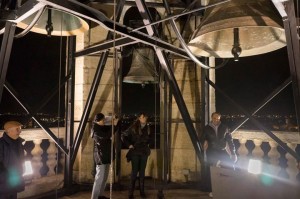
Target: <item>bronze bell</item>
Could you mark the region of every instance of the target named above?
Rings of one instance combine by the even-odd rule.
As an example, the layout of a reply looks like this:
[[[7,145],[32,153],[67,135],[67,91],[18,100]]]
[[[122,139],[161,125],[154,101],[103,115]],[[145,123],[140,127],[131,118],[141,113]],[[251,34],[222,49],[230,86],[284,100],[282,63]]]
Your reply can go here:
[[[69,36],[81,34],[89,29],[89,26],[86,21],[74,15],[58,10],[50,8],[46,8],[41,16],[37,22],[30,31],[42,34],[46,34],[50,36],[52,35],[55,36]],[[18,27],[24,29],[32,22],[36,14],[35,12],[34,14],[25,19],[17,24]]]
[[[154,49],[150,47],[138,47],[133,49],[132,58],[132,62],[129,71],[125,77],[123,78],[123,82],[128,83],[142,84],[142,86],[146,84],[157,83],[158,83],[158,79],[156,71],[154,52]]]
[[[283,47],[286,46],[286,41],[284,29],[282,25],[282,21],[274,6],[270,0],[232,0],[230,1],[207,9],[201,22],[193,34],[192,38],[188,45],[190,49],[195,55],[199,56],[223,58],[230,58],[234,57],[236,61],[240,55],[242,57],[257,55],[274,51]],[[211,0],[210,2],[214,3],[219,2],[219,0]]]

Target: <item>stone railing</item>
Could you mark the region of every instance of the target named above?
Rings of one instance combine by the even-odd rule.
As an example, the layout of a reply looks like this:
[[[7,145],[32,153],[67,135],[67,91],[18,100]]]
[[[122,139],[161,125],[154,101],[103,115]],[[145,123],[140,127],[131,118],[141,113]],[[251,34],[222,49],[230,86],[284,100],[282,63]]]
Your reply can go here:
[[[262,131],[239,130],[233,133],[233,137],[237,148],[238,157],[238,161],[236,165],[238,169],[247,169],[249,160],[252,159],[261,160],[263,164],[262,172],[273,176],[280,177],[293,181],[299,181],[299,179],[297,180],[297,175],[300,176],[299,171],[297,167],[297,162],[295,158],[289,154],[284,151],[279,145],[264,132]],[[298,132],[278,132],[272,132],[280,139],[289,147],[300,155],[300,136]]]
[[[25,191],[18,194],[18,198],[25,198],[38,195],[61,188],[63,185],[63,175],[64,155],[60,152],[55,144],[43,130],[39,129],[26,129],[22,131],[21,137],[26,140],[24,144],[26,148],[27,155],[31,160],[34,172],[33,177],[26,185]],[[296,160],[291,155],[284,152],[278,144],[262,131],[256,131],[240,130],[233,133],[233,137],[236,145],[239,159],[236,165],[238,169],[247,169],[249,159],[261,159],[264,163],[263,172],[266,172],[275,176],[283,177],[296,182],[296,177],[299,173]],[[292,149],[299,154],[300,148],[300,135],[296,132],[273,132],[278,137]],[[62,140],[66,136],[64,135],[65,129],[60,127],[58,134],[58,128],[54,129],[51,129],[54,134]],[[2,136],[2,132],[0,132],[0,137]]]
[[[63,184],[63,174],[64,156],[58,148],[53,140],[41,129],[23,129],[20,136],[25,140],[24,144],[26,152],[26,158],[30,160],[32,164],[33,171],[33,175],[30,179],[26,179],[26,184],[25,191],[18,194],[18,198],[25,198],[38,195],[61,188]],[[65,128],[55,128],[51,129],[51,130],[62,142],[65,136]],[[0,137],[2,137],[3,132],[0,130]]]

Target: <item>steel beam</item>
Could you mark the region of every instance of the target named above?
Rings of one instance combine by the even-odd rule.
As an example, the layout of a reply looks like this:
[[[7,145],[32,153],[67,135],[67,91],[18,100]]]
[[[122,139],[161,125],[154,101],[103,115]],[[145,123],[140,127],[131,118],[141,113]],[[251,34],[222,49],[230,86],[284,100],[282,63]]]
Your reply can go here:
[[[160,48],[155,47],[156,53],[156,54],[165,73],[173,93],[176,102],[178,106],[180,112],[182,116],[190,137],[198,158],[199,158],[200,162],[202,159],[202,147],[200,143],[199,139],[197,135],[190,116],[183,98],[177,83],[170,64],[167,58],[167,56],[165,52]],[[151,16],[150,13],[145,4],[145,1],[141,0],[136,0],[137,6],[141,15],[144,20],[143,21],[145,25],[152,22]],[[158,33],[157,29],[153,26],[147,26],[147,31],[149,35],[149,36],[153,36],[157,37]]]
[[[300,57],[300,53],[299,36],[297,30],[297,25],[295,13],[294,2],[295,1],[291,0],[287,2],[286,1],[285,6],[287,17],[283,18],[283,21],[285,30],[287,45],[289,63],[291,76],[292,78],[293,91],[297,122],[298,128],[300,125]]]
[[[101,52],[105,51],[114,47],[116,48],[120,48],[125,46],[137,43],[139,42],[130,38],[124,37],[121,38],[118,38],[114,40],[108,41],[106,41],[100,44],[98,44],[88,47],[85,49],[78,51],[75,53],[75,57],[85,56],[88,55],[92,55]]]
[[[71,160],[71,164],[73,165],[75,161],[76,156],[78,152],[79,146],[81,142],[86,125],[96,94],[97,91],[99,86],[100,80],[102,76],[107,59],[109,54],[109,49],[102,54],[102,55],[99,61],[95,75],[91,87],[88,98],[87,97],[87,102],[83,111],[83,112],[77,132],[73,146],[73,152]],[[117,9],[116,10],[116,20],[117,22],[120,18],[121,14],[124,4],[125,0],[120,0],[117,5],[118,5]],[[109,40],[113,39],[113,33],[109,32],[107,36],[107,40]]]
[[[0,104],[2,98],[4,83],[5,83],[8,66],[11,52],[13,41],[14,36],[15,32],[16,24],[11,22],[6,22],[5,29],[6,30],[4,33],[1,46],[0,57]]]
[[[20,100],[20,98],[17,93],[7,81],[4,85],[4,86],[8,91],[22,107],[35,121],[51,138],[62,151],[66,154],[68,154],[68,151],[65,146],[60,143],[59,140],[51,130],[43,124],[43,122],[36,117],[30,109],[29,106],[24,103]]]
[[[104,14],[97,10],[79,2],[75,0],[38,0],[40,7],[45,6],[50,6],[64,11],[86,19],[93,21],[101,26],[106,29],[117,34],[127,37],[138,42],[141,42],[148,45],[161,48],[167,51],[185,58],[190,59],[186,52],[182,49],[177,47],[162,40],[157,37],[151,36],[139,31],[133,31],[133,29],[125,26],[106,17]],[[20,21],[19,18],[25,18],[21,16],[14,21]]]
[[[68,55],[67,70],[70,75],[70,78],[68,79],[66,96],[67,97],[66,102],[66,134],[65,143],[69,150],[69,155],[65,155],[65,162],[64,183],[64,187],[67,188],[71,188],[72,184],[73,174],[73,169],[71,161],[71,158],[73,154],[73,148],[72,150],[74,135],[74,112],[75,80],[75,59],[74,55],[76,47],[76,38],[77,37],[73,36],[72,37],[68,37],[68,44],[67,42],[68,50]]]
[[[285,88],[292,82],[291,79],[291,77],[290,77],[286,80],[277,88],[264,99],[254,110],[251,114],[251,116],[253,116],[270,101],[276,96]],[[231,130],[231,133],[235,131],[239,128],[246,122],[251,118],[247,117],[246,117],[233,128],[233,130]]]

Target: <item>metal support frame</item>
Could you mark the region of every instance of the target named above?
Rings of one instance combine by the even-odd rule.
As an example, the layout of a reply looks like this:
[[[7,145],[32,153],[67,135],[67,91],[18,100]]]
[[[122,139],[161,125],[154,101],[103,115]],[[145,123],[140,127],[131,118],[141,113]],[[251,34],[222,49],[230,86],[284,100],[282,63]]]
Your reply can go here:
[[[107,49],[102,55],[99,61],[97,68],[92,85],[91,84],[91,89],[88,96],[87,100],[80,122],[73,146],[73,152],[71,160],[71,165],[73,165],[79,148],[88,119],[96,94],[104,69],[109,53]],[[116,12],[116,21],[119,21],[124,4],[125,0],[120,0],[117,5],[118,5]],[[113,32],[109,32],[107,36],[107,40],[113,39]]]
[[[47,5],[51,6],[76,15],[88,19],[97,23],[108,30],[127,37],[119,40],[119,46],[126,45],[125,41],[134,43],[139,42],[152,46],[156,51],[156,53],[170,85],[175,99],[185,124],[199,160],[202,160],[202,148],[193,125],[191,119],[170,65],[165,51],[178,55],[185,58],[189,59],[185,51],[159,39],[155,34],[156,30],[153,26],[147,26],[148,35],[138,31],[132,31],[132,29],[111,20],[106,17],[100,12],[77,1],[73,0],[64,1],[60,0],[29,0],[17,10],[17,14],[18,18],[10,21],[6,23],[4,38],[2,42],[0,57],[1,74],[0,81],[0,100],[1,100],[3,89],[3,85],[12,95],[24,109],[28,114],[33,115],[33,112],[29,110],[28,106],[24,105],[8,83],[4,84],[11,48],[15,27],[15,23],[21,21],[38,10]],[[296,20],[294,10],[294,2],[291,0],[286,3],[286,9],[289,17],[284,19],[284,24],[286,33],[289,59],[292,78],[297,117],[299,126],[300,104],[299,98],[300,96],[300,90],[299,86],[300,82],[300,68],[299,43],[296,25]],[[84,111],[72,149],[69,154],[72,157],[69,160],[69,170],[73,166],[88,118],[103,71],[108,55],[108,51],[104,51],[100,59],[89,96]],[[207,78],[207,82],[225,97],[226,99],[249,117],[252,122],[258,127],[264,131],[284,149],[299,161],[298,155],[270,131],[262,125],[241,107],[237,104],[218,88]],[[42,124],[40,120],[34,116],[33,118],[54,141],[61,150],[68,155],[68,149],[61,145],[54,134]],[[82,56],[92,52],[96,49],[101,51],[113,46],[113,42],[110,42],[106,48],[105,44],[75,53],[75,56]],[[143,0],[137,0],[136,3],[145,20],[151,21],[149,12]],[[78,9],[78,6],[84,9],[84,11]],[[111,32],[107,38],[110,39]]]
[[[3,37],[2,42],[0,54],[0,104],[2,98],[4,83],[5,83],[8,66],[11,52],[13,41],[16,25],[15,23],[10,22],[6,22],[5,29],[6,30]]]
[[[73,172],[73,168],[71,162],[71,155],[73,154],[73,150],[72,145],[73,147],[74,131],[74,112],[75,80],[75,60],[74,55],[76,47],[76,37],[74,36],[68,38],[68,44],[67,42],[68,49],[68,55],[67,70],[70,75],[70,77],[68,80],[66,88],[67,88],[66,105],[66,136],[65,143],[69,150],[69,154],[65,156],[65,162],[64,183],[64,187],[69,188],[71,188],[72,182]]]
[[[183,98],[177,83],[166,54],[161,48],[155,48],[156,52],[156,54],[165,73],[171,88],[173,92],[174,97],[177,104],[180,112],[182,116],[190,137],[198,158],[201,162],[202,156],[202,147],[200,143],[199,139],[197,135],[190,116]],[[136,0],[137,7],[142,17],[145,24],[146,25],[152,21],[150,13],[145,4],[145,0]],[[158,32],[156,28],[152,26],[148,26],[147,31],[150,36],[157,36]]]
[[[29,12],[30,14],[37,9],[48,5],[53,7],[86,19],[93,21],[108,30],[124,36],[131,39],[133,43],[134,41],[141,42],[148,45],[161,48],[167,51],[185,58],[190,59],[186,52],[182,49],[177,47],[162,40],[157,37],[151,36],[142,32],[138,31],[133,31],[132,28],[127,27],[106,17],[104,14],[97,10],[79,2],[75,0],[67,0],[69,1],[61,0],[30,0],[24,5],[19,9],[23,11],[17,13],[20,17],[13,22],[18,22],[27,17]],[[34,5],[28,8],[27,4],[30,3]],[[25,12],[26,9],[31,9],[28,12]]]
[[[55,135],[49,128],[44,125],[42,121],[38,119],[30,109],[28,105],[24,104],[20,98],[17,93],[7,81],[4,85],[4,86],[8,91],[22,107],[35,121],[52,139],[61,150],[66,154],[68,154],[68,151],[64,145],[60,143],[58,139]]]
[[[118,38],[112,41],[107,41],[100,44],[94,45],[86,48],[80,51],[77,51],[75,55],[77,57],[89,55],[91,55],[104,51],[113,47],[118,48],[120,48],[129,45],[134,44],[139,42],[126,37],[121,37],[123,38]]]
[[[251,114],[251,116],[253,116],[270,101],[277,95],[292,82],[291,79],[291,77],[289,77],[277,88],[264,99],[254,110]],[[231,133],[235,131],[239,128],[246,122],[251,118],[247,117],[246,117],[234,127],[231,131]]]
[[[294,2],[293,0],[289,0],[288,2],[285,2],[285,6],[287,17],[283,18],[283,22],[285,30],[287,44],[287,48],[289,61],[290,71],[292,79],[293,91],[297,122],[298,128],[300,125],[300,57],[300,53],[299,36],[297,32],[297,25],[295,13]]]

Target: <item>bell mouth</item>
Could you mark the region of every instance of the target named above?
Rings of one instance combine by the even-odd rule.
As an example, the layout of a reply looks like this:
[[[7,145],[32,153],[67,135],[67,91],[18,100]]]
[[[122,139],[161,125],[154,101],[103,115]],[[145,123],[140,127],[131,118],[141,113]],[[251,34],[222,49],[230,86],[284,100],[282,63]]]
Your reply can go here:
[[[222,58],[233,58],[232,50],[235,42],[234,39],[234,29],[239,29],[239,43],[241,50],[240,57],[252,56],[271,52],[286,46],[286,42],[285,31],[282,24],[282,20],[271,2],[267,0],[262,0],[258,1],[254,0],[230,0],[232,1],[207,9],[205,12],[200,24],[194,32],[188,46],[193,54],[200,56]],[[217,0],[213,0],[214,3]]]
[[[33,32],[47,35],[48,33],[46,29],[47,24],[48,20],[48,14],[50,9],[51,13],[51,22],[53,27],[53,31],[51,32],[51,36],[70,36],[82,34],[87,31],[89,27],[88,23],[84,20],[72,14],[64,12],[63,11],[51,8],[46,8],[41,16],[37,22],[30,31]],[[17,27],[24,29],[26,29],[28,25],[32,22],[36,14],[35,12],[34,14],[33,14],[17,24]]]
[[[253,27],[239,27],[240,34],[239,35],[240,42],[240,46],[242,50],[240,57],[244,57],[262,54],[274,51],[281,48],[286,46],[286,39],[284,29],[276,27],[260,26],[255,26]],[[194,54],[198,56],[222,58],[232,58],[233,56],[231,52],[234,42],[233,32],[233,28],[226,29],[215,31],[195,37],[194,39],[189,42],[188,46],[192,52]]]

